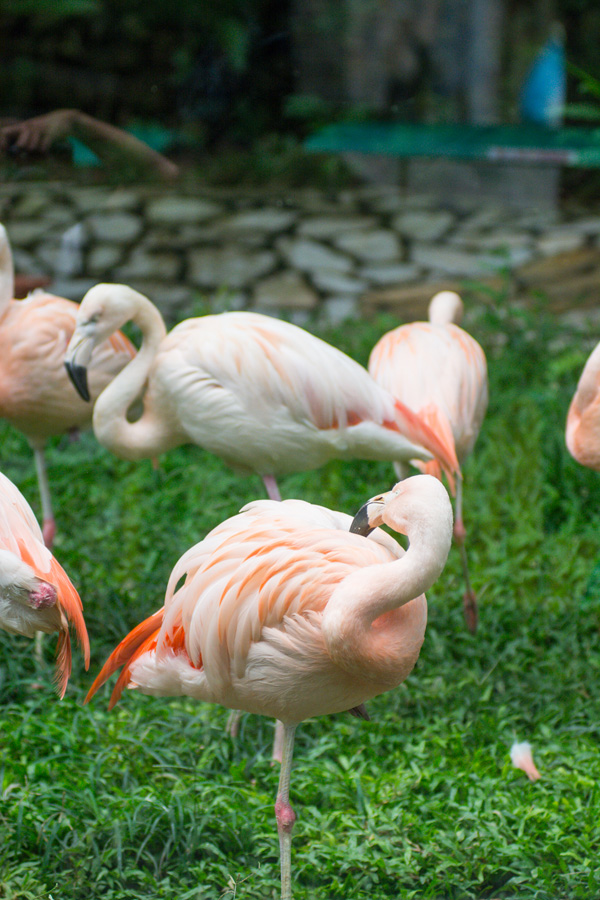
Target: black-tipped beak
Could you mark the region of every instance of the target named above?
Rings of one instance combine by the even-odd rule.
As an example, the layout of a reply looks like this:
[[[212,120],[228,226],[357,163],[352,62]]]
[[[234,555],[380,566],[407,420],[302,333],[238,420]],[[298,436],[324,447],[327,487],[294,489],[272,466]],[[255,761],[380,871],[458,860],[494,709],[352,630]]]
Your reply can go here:
[[[359,510],[352,521],[350,528],[350,532],[362,535],[366,537],[374,530],[374,526],[369,525],[369,519],[368,508],[371,501],[367,501]]]
[[[87,373],[87,368],[79,365],[73,362],[65,361],[65,367],[70,378],[75,388],[83,400],[90,402],[91,398],[88,386]]]

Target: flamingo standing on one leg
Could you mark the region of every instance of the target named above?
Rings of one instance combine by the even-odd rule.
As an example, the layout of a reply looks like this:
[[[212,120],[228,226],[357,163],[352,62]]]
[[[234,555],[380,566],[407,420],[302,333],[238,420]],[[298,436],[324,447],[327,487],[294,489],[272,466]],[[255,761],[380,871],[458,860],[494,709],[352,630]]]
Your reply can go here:
[[[428,475],[416,475],[366,503],[355,518],[301,501],[255,501],[216,528],[179,560],[169,578],[164,607],[135,628],[112,653],[91,687],[87,701],[120,666],[124,666],[110,700],[113,707],[125,686],[153,695],[183,695],[273,717],[284,723],[283,758],[275,809],[280,844],[282,900],[291,900],[291,837],[295,816],[288,799],[295,726],[304,719],[359,707],[363,702],[402,683],[418,658],[426,627],[427,608],[424,593],[438,578],[445,564],[452,537],[452,507],[442,482]],[[386,533],[375,527],[383,523],[410,538],[407,552]]]
[[[183,321],[167,335],[160,313],[147,298],[126,286],[105,284],[90,289],[80,305],[77,324],[64,363],[83,397],[87,397],[86,366],[93,349],[131,318],[142,331],[142,345],[137,356],[97,399],[92,420],[97,440],[118,455],[131,459],[153,457],[182,443],[194,442],[215,453],[235,468],[260,474],[271,499],[281,500],[276,475],[314,468],[333,458],[359,458],[385,460],[436,459],[451,475],[457,467],[455,449],[439,438],[425,422],[376,384],[363,367],[335,348],[297,326],[255,313],[226,313]],[[132,401],[143,394],[144,413],[134,423],[125,416]],[[283,731],[277,725],[272,759],[281,761]],[[234,737],[238,729],[239,713],[232,713],[226,730]]]
[[[130,459],[152,458],[182,443],[195,443],[216,454],[235,469],[260,474],[272,499],[281,499],[275,478],[282,474],[315,468],[334,458],[383,460],[436,459],[451,476],[458,468],[455,452],[425,422],[373,381],[364,368],[340,351],[297,326],[255,313],[232,312],[186,320],[167,333],[160,313],[146,297],[124,285],[101,284],[88,291],[79,308],[77,326],[68,347],[65,364],[82,396],[88,397],[86,371],[93,349],[131,319],[142,331],[141,351],[97,398],[92,420],[97,439],[117,455]],[[131,423],[126,416],[129,406],[143,393],[143,414]]]
[[[71,649],[69,633],[69,623],[73,624],[84,653],[86,670],[89,664],[89,644],[79,596],[65,572],[44,544],[42,532],[28,503],[16,487],[7,477],[0,473],[0,627],[11,633],[32,637],[37,633],[58,632],[56,680],[59,696],[63,698],[71,670]]]
[[[429,424],[435,433],[454,449],[460,465],[473,449],[487,408],[488,396],[486,357],[479,343],[458,325],[463,315],[463,304],[458,294],[445,290],[435,295],[429,304],[429,322],[413,322],[399,327],[384,335],[372,350],[369,361],[369,371],[375,380]],[[464,599],[465,618],[471,632],[475,632],[477,625],[477,599],[470,582],[465,544],[466,533],[462,515],[462,481],[459,477],[456,484],[454,538],[460,550],[466,588]],[[440,475],[440,469],[435,461],[425,464],[413,459],[414,464],[431,474]],[[396,464],[399,477],[407,473]]]
[[[590,355],[585,365],[569,408],[566,426],[566,445],[571,455],[582,465],[600,472],[600,343]]]
[[[43,447],[49,437],[90,425],[92,419],[90,404],[82,401],[74,389],[64,369],[63,360],[67,345],[74,330],[78,305],[72,301],[38,291],[23,300],[13,300],[13,267],[10,246],[4,227],[0,224],[0,417],[6,419],[24,434],[33,449],[42,506],[44,539],[50,548],[55,534],[55,525]],[[96,349],[90,364],[91,395],[94,399],[135,354],[135,349],[123,334],[116,334]]]

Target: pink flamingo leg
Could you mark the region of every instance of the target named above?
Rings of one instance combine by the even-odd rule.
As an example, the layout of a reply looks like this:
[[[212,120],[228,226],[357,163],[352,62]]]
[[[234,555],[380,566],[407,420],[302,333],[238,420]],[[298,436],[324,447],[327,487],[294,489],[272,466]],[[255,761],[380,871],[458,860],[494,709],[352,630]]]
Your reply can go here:
[[[282,722],[276,719],[275,732],[272,753],[272,763],[282,763],[283,750],[284,744],[284,726]]]
[[[43,521],[42,532],[46,546],[51,550],[53,543],[56,531],[54,516],[52,507],[46,463],[43,448],[43,444],[35,444],[33,447],[36,470],[41,502]]]
[[[276,481],[274,477],[269,475],[265,475],[267,476],[262,476],[269,498],[272,500],[280,502],[282,498]]]
[[[292,900],[291,873],[291,854],[292,832],[296,816],[289,802],[289,790],[295,731],[296,725],[283,725],[283,749],[278,791],[275,806],[275,813],[279,838],[281,870],[281,900]]]
[[[234,741],[237,738],[239,730],[239,724],[241,717],[241,710],[232,710],[228,718],[225,731]]]

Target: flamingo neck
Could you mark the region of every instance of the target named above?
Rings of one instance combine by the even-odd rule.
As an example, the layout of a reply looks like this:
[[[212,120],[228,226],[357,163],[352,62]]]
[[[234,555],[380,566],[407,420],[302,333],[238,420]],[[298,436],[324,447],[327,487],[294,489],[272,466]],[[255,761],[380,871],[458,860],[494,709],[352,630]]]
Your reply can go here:
[[[0,317],[5,313],[14,297],[14,269],[11,249],[6,232],[2,226],[0,226]]]
[[[161,416],[156,415],[147,397],[142,398],[143,410],[141,416],[134,421],[128,421],[127,415],[130,408],[142,395],[147,385],[149,374],[160,345],[167,333],[162,317],[156,307],[145,298],[138,295],[131,300],[131,313],[128,319],[138,326],[142,334],[141,347],[136,355],[101,393],[95,404],[93,418],[94,431],[99,441],[117,455],[130,459],[138,459],[152,457],[175,445],[172,432]]]
[[[590,355],[581,374],[574,399],[574,403],[581,412],[597,398],[600,381],[600,343]]]
[[[322,629],[328,651],[333,661],[343,669],[386,690],[402,682],[414,665],[424,638],[427,606],[424,594],[440,575],[446,560],[451,538],[451,524],[439,540],[422,528],[410,528],[408,552],[395,561],[358,570],[347,577],[332,595],[323,616]]]

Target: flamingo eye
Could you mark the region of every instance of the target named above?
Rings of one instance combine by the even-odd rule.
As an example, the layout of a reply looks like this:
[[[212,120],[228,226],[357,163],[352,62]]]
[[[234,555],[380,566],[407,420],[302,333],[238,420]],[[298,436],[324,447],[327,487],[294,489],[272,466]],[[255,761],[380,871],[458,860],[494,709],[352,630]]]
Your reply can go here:
[[[87,325],[93,324],[97,324],[100,319],[101,315],[100,312],[96,312],[88,318],[88,320],[84,323]]]

